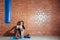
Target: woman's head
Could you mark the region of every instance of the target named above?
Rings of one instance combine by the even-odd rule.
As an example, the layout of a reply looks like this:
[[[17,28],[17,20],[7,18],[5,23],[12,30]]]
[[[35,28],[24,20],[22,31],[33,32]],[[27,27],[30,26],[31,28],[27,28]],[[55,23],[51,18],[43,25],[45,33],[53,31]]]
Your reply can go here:
[[[19,21],[18,20],[17,25],[24,25],[24,21]]]

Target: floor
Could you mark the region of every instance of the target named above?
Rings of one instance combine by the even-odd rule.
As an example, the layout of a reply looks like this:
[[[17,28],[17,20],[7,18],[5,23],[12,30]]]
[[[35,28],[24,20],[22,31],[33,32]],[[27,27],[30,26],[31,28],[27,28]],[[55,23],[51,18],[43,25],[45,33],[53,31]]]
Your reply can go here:
[[[53,36],[55,37],[51,36],[32,36],[32,37],[28,39],[27,37],[25,40],[60,40],[60,37],[55,36],[57,37]],[[10,37],[0,37],[0,40],[10,40]]]

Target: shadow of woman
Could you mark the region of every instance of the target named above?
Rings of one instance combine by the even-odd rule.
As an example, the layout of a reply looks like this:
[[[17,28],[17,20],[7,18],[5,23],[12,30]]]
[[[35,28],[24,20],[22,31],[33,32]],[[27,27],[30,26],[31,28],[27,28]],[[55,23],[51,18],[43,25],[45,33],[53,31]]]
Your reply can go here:
[[[15,36],[16,32],[16,26],[13,27],[13,28],[5,32],[3,36]],[[14,33],[9,32],[11,31],[14,30]]]

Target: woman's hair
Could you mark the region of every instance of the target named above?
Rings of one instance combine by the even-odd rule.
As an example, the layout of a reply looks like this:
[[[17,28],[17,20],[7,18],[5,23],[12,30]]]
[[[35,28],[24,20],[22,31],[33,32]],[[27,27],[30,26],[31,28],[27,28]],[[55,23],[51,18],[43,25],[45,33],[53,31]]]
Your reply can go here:
[[[21,25],[21,22],[22,22],[24,26],[24,21],[18,21],[17,24],[17,25]]]

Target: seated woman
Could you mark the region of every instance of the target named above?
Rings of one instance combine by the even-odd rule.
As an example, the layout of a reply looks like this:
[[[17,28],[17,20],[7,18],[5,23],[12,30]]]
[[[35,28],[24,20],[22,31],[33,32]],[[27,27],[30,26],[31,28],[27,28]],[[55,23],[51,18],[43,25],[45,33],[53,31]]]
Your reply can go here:
[[[21,38],[23,35],[25,27],[24,26],[24,21],[19,21],[17,22],[16,31],[16,38]]]

